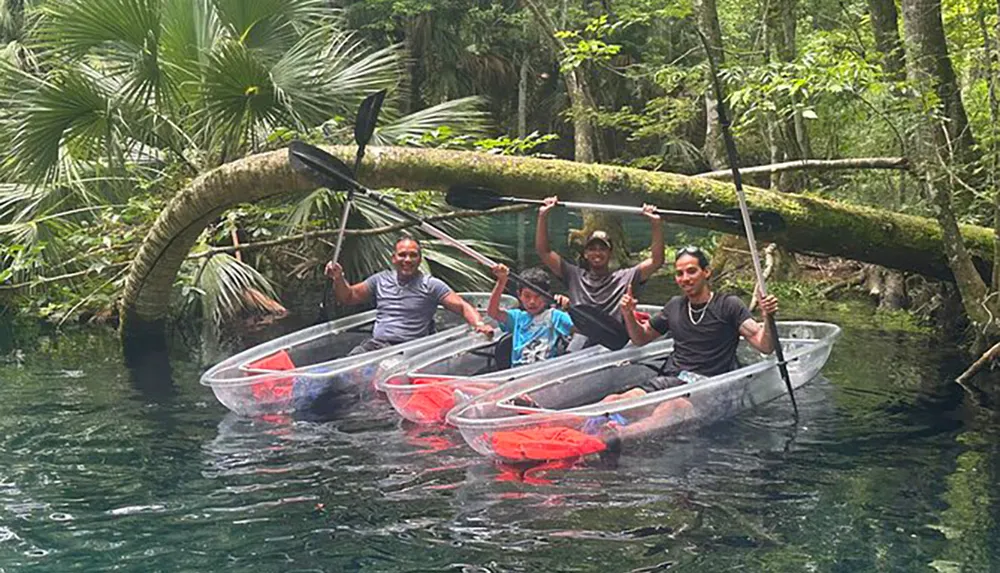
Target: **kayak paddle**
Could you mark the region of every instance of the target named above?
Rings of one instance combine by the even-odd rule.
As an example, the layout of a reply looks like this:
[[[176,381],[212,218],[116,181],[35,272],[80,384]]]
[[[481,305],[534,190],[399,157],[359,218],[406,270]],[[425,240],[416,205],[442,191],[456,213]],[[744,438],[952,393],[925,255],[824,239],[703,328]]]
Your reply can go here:
[[[472,210],[485,210],[511,204],[542,204],[543,200],[503,196],[494,190],[485,187],[463,184],[450,186],[446,196],[446,202],[453,207]],[[742,227],[743,222],[740,209],[735,209],[721,213],[657,209],[656,214],[663,216],[677,216],[717,220],[734,227]],[[751,223],[762,232],[777,232],[785,229],[785,222],[780,214],[770,211],[758,211],[751,214]],[[559,204],[571,209],[586,209],[627,214],[642,214],[641,207],[560,201]]]
[[[365,148],[373,134],[382,103],[387,91],[383,89],[366,97],[359,106],[354,127],[354,138],[357,145],[356,159],[352,173],[356,173],[364,156]],[[354,190],[343,185],[333,187],[329,188],[333,190],[348,190],[348,195],[343,205],[337,237],[331,262],[338,263],[352,202]],[[323,320],[329,319],[330,302],[333,286],[328,284],[324,290],[323,303]]]
[[[742,184],[736,147],[731,132],[721,85],[708,42],[700,30],[696,30],[700,37],[705,50],[714,91],[716,96],[718,116],[729,163],[733,174],[733,180],[742,215],[743,222],[761,299],[767,296],[765,280],[761,269],[760,258],[755,241],[754,232]],[[771,314],[766,314],[766,328],[770,329],[774,344],[774,349],[780,374],[785,384],[792,404],[795,417],[798,421],[798,410],[791,382],[774,318]]]
[[[316,147],[300,141],[293,141],[289,146],[289,160],[292,167],[308,176],[319,184],[331,188],[349,188],[402,217],[418,224],[424,232],[445,242],[482,264],[492,268],[496,262],[451,237],[436,227],[413,214],[398,207],[386,196],[363,186],[350,176],[350,169],[343,161]],[[621,349],[630,340],[623,325],[594,305],[573,305],[568,310],[576,329],[594,341],[613,350]],[[508,275],[517,282],[535,291],[550,302],[555,302],[555,296],[512,272]]]
[[[357,173],[365,153],[365,149],[373,134],[380,109],[386,95],[386,90],[383,89],[366,97],[359,107],[354,128],[354,136],[357,146],[357,151],[353,170],[349,171],[353,175]],[[341,219],[333,256],[332,262],[338,262],[354,192],[353,188],[348,187],[348,196],[342,209]]]

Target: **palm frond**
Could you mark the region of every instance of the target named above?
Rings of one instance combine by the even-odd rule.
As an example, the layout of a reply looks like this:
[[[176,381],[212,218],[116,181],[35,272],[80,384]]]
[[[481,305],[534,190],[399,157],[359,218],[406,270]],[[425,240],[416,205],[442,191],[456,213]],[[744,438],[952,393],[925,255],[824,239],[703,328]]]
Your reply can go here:
[[[400,46],[396,45],[373,51],[369,51],[363,42],[349,33],[342,32],[333,35],[321,54],[321,60],[324,72],[324,81],[330,100],[338,106],[338,113],[352,117],[359,103],[370,93],[384,88],[391,89],[398,84],[402,71],[402,57]]]
[[[303,130],[316,126],[342,110],[346,103],[332,96],[329,83],[322,70],[324,48],[331,35],[331,29],[319,28],[306,34],[271,67],[270,76],[273,83],[277,101],[295,121],[294,127]]]
[[[340,214],[343,204],[345,193],[336,193],[324,188],[317,188],[295,203],[292,210],[285,219],[285,224],[288,230],[299,230],[308,227],[311,221],[339,221]]]
[[[268,68],[246,47],[235,41],[225,39],[211,56],[205,69],[200,88],[203,108],[198,115],[199,136],[202,141],[224,144],[231,150],[255,147],[255,127],[259,125],[266,129],[289,123],[291,119],[278,101]],[[206,148],[214,146],[207,143]]]
[[[284,51],[299,38],[299,23],[320,21],[332,18],[335,14],[328,5],[327,0],[213,0],[221,21],[240,42],[248,47],[256,49],[262,48],[271,51]]]
[[[22,181],[46,182],[53,180],[59,162],[64,151],[63,144],[71,148],[74,154],[83,159],[91,159],[102,156],[103,144],[118,127],[113,125],[115,118],[108,116],[109,103],[107,94],[103,93],[78,70],[68,70],[49,80],[37,80],[32,89],[22,90],[16,94],[4,94],[1,99],[7,100],[21,98],[21,104],[5,115],[4,119],[18,126],[13,132],[10,150],[17,167],[15,177]]]
[[[488,132],[489,126],[488,113],[481,110],[484,100],[477,95],[448,101],[407,115],[378,128],[372,140],[380,145],[403,144],[418,145],[423,135],[446,126],[452,129],[455,135],[483,136]]]
[[[224,27],[218,16],[212,0],[171,0],[164,4],[162,17],[163,31],[160,37],[161,45],[159,51],[163,73],[166,79],[165,86],[171,102],[181,107],[173,111],[184,113],[187,108],[194,105],[198,94],[191,87],[197,85],[200,80],[202,69],[207,66],[209,56],[215,49],[218,42],[225,36]]]
[[[269,310],[266,306],[261,304],[259,296],[247,296],[254,290],[276,300],[276,293],[268,279],[252,267],[228,255],[214,255],[206,261],[195,285],[203,294],[202,302],[205,316],[218,324],[243,312],[256,312]]]
[[[37,34],[40,47],[52,52],[57,60],[73,61],[88,55],[100,55],[101,74],[117,78],[123,87],[117,94],[122,100],[144,105],[161,96],[163,87],[158,55],[162,0],[48,0],[38,9],[42,15]]]
[[[424,260],[433,275],[443,280],[455,290],[490,290],[494,280],[488,269],[482,265],[468,258],[453,247],[439,240],[428,240],[422,242]],[[497,259],[499,255],[488,243],[472,240],[462,240],[462,243],[489,257]]]

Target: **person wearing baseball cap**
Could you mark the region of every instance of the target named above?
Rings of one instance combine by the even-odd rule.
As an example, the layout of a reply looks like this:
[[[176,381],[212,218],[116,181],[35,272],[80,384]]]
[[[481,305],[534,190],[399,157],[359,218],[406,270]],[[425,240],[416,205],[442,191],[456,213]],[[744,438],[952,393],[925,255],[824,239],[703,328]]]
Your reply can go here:
[[[612,271],[610,265],[613,243],[609,234],[602,230],[595,230],[588,237],[584,246],[583,257],[586,268],[570,263],[550,248],[548,236],[547,221],[549,211],[558,204],[558,198],[554,196],[545,199],[539,210],[535,241],[536,251],[542,262],[565,283],[571,303],[575,305],[585,304],[599,307],[610,316],[622,320],[618,307],[629,286],[636,292],[664,262],[664,240],[662,222],[656,211],[656,206],[643,205],[643,214],[650,220],[652,232],[651,256],[634,266]]]

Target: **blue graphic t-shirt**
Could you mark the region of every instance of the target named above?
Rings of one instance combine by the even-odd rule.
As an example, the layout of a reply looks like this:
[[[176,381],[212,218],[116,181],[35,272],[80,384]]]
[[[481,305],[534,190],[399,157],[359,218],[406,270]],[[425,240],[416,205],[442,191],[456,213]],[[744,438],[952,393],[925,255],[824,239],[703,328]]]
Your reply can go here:
[[[573,325],[570,316],[562,310],[548,309],[534,316],[522,309],[506,310],[507,320],[500,325],[503,331],[513,333],[512,365],[516,366],[540,361],[556,356],[560,349],[559,340],[570,336]]]

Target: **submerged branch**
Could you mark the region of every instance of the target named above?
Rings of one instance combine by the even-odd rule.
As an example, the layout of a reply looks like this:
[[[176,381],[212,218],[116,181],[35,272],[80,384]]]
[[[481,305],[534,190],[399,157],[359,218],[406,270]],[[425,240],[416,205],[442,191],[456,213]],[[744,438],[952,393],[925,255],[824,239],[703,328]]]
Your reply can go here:
[[[956,379],[956,383],[963,384],[971,378],[986,365],[994,360],[1000,353],[1000,343],[997,343],[987,351],[959,376]]]

